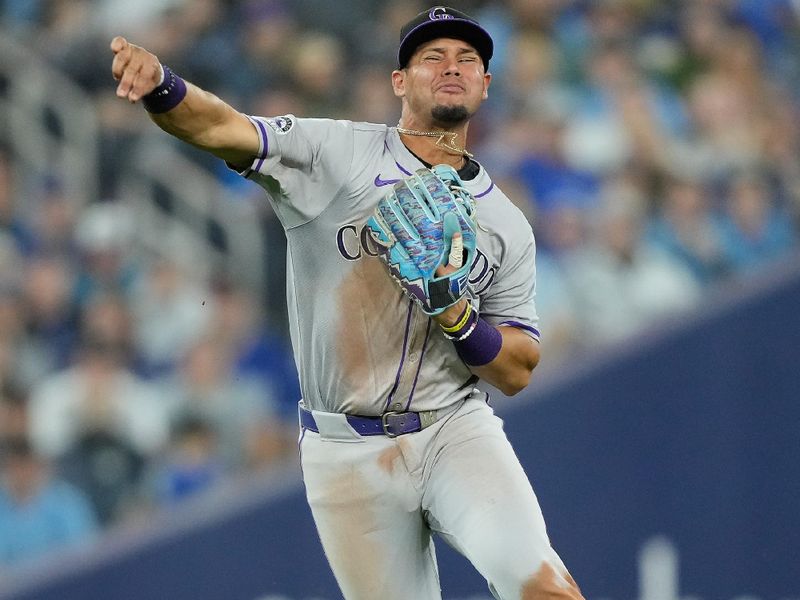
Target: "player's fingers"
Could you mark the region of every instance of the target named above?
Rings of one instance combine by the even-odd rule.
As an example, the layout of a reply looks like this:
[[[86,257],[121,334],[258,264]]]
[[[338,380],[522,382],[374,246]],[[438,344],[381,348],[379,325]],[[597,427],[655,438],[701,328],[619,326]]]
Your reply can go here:
[[[454,233],[452,238],[448,261],[449,265],[458,270],[463,264],[463,241],[462,234],[459,232]]]
[[[121,80],[129,60],[130,59],[122,54],[117,54],[114,58],[112,62],[112,67],[111,69],[113,78],[118,81]]]
[[[119,36],[115,36],[112,40],[110,44],[110,49],[116,54],[124,50],[129,47],[129,44],[125,37]]]
[[[128,95],[128,99],[132,102],[136,102],[142,99],[142,97],[156,89],[161,81],[161,70],[160,65],[156,62],[143,64],[132,84],[130,93]]]
[[[112,74],[115,80],[121,80],[124,74],[125,70],[131,62],[133,55],[131,45],[126,45],[125,48],[115,53],[112,63]]]
[[[118,97],[127,98],[131,91],[133,84],[135,81],[141,68],[141,63],[135,63],[133,64],[128,64],[123,71],[116,93]]]
[[[133,103],[137,101],[140,97],[137,93],[137,88],[141,87],[139,82],[142,80],[141,71],[138,71],[131,81],[130,85],[130,89],[127,95],[128,100]]]

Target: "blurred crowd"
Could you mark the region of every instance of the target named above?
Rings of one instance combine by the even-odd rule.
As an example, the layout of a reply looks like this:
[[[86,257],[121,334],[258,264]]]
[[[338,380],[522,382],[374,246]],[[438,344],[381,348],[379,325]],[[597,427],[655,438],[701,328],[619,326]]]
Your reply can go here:
[[[108,43],[118,33],[152,50],[177,72],[250,114],[330,117],[396,124],[400,107],[389,86],[401,25],[428,5],[411,0],[0,0],[1,31],[23,38],[93,97],[101,123],[100,198],[67,198],[56,177],[42,182],[36,199],[16,196],[12,152],[0,151],[0,438],[3,444],[0,491],[0,570],[72,541],[90,539],[105,528],[178,502],[225,479],[251,475],[294,455],[292,409],[300,393],[284,327],[264,307],[283,303],[283,286],[247,290],[222,273],[198,279],[165,256],[141,258],[121,232],[118,182],[132,144],[150,127],[141,109],[115,98]],[[800,61],[800,3],[789,0],[451,0],[450,5],[475,15],[496,40],[490,98],[470,127],[469,148],[530,219],[537,237],[537,291],[546,366],[586,349],[620,341],[665,317],[692,309],[719,283],[732,284],[797,252],[800,217]],[[219,162],[185,151],[215,175],[229,193],[262,204],[262,194]],[[283,268],[282,238],[273,235],[275,269]],[[264,226],[280,231],[272,217]]]

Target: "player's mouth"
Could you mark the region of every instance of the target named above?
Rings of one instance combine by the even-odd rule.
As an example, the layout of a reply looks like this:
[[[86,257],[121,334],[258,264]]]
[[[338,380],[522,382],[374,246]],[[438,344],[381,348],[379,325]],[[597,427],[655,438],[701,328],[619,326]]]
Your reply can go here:
[[[435,89],[436,92],[441,92],[451,94],[461,94],[465,93],[466,89],[462,85],[455,83],[444,83]]]

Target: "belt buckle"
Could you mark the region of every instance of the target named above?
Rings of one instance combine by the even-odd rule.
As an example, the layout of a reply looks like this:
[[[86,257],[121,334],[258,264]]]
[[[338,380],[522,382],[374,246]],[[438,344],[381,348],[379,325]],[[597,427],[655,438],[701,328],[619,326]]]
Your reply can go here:
[[[386,436],[390,438],[396,438],[400,434],[390,432],[389,427],[388,418],[397,415],[402,414],[396,411],[388,411],[390,412],[383,413],[380,418],[383,431]]]

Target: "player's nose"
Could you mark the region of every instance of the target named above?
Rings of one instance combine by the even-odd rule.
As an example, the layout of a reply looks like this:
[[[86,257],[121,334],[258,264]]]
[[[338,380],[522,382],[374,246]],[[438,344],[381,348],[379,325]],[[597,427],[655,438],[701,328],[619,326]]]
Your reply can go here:
[[[443,75],[451,75],[460,76],[461,73],[460,68],[459,57],[455,54],[446,54],[443,60],[442,69],[443,67]]]
[[[451,61],[449,61],[444,65],[443,75],[451,76],[455,76],[459,77],[461,75],[460,66],[456,58]]]

